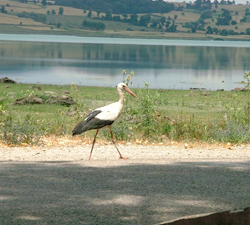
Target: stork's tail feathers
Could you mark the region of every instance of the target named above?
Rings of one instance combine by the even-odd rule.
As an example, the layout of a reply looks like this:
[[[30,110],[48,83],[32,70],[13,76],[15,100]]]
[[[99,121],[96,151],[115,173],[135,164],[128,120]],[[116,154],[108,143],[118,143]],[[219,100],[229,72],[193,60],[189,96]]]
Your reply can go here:
[[[96,129],[100,129],[104,127],[112,125],[114,121],[110,120],[101,120],[97,118],[93,117],[93,115],[97,114],[96,112],[91,114],[90,114],[87,118],[78,124],[76,126],[73,130],[72,133],[73,136],[76,135],[80,134],[86,131]]]
[[[73,136],[76,135],[80,134],[88,130],[86,126],[86,122],[84,121],[83,121],[78,124],[76,126],[73,130],[72,133]]]
[[[92,120],[96,117],[95,116],[102,112],[100,110],[96,110],[94,111],[87,115],[87,116],[83,121],[76,125],[77,126],[73,129],[72,134],[73,136],[76,135],[80,134],[88,130],[95,129],[93,126],[93,122],[90,120]]]

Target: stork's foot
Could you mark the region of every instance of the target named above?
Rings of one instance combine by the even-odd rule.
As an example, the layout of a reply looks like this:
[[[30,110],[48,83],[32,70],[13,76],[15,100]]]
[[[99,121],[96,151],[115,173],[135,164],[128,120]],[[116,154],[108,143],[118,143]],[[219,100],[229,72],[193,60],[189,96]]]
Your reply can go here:
[[[124,159],[125,160],[129,158],[127,157],[126,157],[120,156],[120,159]]]

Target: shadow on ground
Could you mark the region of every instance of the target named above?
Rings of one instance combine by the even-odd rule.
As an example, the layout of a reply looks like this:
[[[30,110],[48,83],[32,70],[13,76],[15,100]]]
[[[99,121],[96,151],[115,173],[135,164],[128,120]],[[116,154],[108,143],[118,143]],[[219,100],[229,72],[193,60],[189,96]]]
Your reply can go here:
[[[250,181],[249,177],[250,167],[250,161],[240,163],[224,162],[174,162],[161,165],[147,164],[135,164],[111,167],[91,166],[83,163],[63,162],[42,162],[30,163],[0,162],[0,225],[11,224],[114,224],[153,224],[175,219],[184,216],[202,213],[209,213],[227,210],[242,209],[250,206]]]

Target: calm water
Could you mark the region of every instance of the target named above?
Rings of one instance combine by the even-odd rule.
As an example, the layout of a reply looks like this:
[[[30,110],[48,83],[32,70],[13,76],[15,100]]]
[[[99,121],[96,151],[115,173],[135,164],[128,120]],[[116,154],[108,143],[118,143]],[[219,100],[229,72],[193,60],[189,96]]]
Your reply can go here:
[[[240,84],[246,71],[250,70],[250,42],[216,41],[151,40],[137,39],[87,38],[78,37],[38,35],[6,35],[0,34],[0,77],[6,76],[19,82],[26,83],[67,84],[78,84],[92,86],[114,86],[125,78],[122,73],[124,69],[129,73],[134,70],[133,84],[132,87],[144,87],[144,82],[148,82],[151,88],[176,89],[205,88],[209,90],[214,90],[221,89],[230,90],[236,87],[242,87],[245,85]]]

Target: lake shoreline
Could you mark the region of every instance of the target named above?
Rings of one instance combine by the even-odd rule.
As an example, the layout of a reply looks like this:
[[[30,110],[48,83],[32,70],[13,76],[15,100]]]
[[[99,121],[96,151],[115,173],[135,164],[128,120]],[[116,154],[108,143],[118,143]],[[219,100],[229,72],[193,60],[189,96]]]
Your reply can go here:
[[[1,79],[6,78],[11,81],[13,81],[13,83],[11,82],[2,82],[8,86],[8,84],[12,84],[18,85],[18,84],[22,85],[26,85],[31,86],[36,89],[37,87],[39,90],[39,86],[48,86],[63,87],[75,85],[76,87],[85,88],[99,88],[103,89],[112,88],[116,89],[116,86],[107,86],[89,85],[75,84],[74,82],[71,84],[55,84],[35,83],[26,83],[18,82],[7,77],[0,77],[0,84],[1,84]],[[213,92],[224,92],[239,91],[243,91],[243,92],[247,91],[247,87],[235,87],[234,89],[230,90],[226,90],[222,89],[212,90],[204,88],[200,88],[180,89],[173,89],[155,88],[151,88],[149,84],[149,87],[134,87],[131,85],[132,86],[128,86],[132,89],[142,90],[147,88],[150,90],[162,92],[167,91],[198,91],[206,95],[206,93]],[[241,85],[246,85],[246,83],[241,83]]]
[[[149,45],[172,46],[201,46],[224,47],[250,47],[250,40],[240,40],[203,39],[178,39],[170,38],[166,39],[150,38],[146,38],[138,37],[140,38],[132,37],[127,38],[115,37],[105,37],[89,36],[63,35],[57,35],[51,34],[53,35],[41,34],[0,34],[0,41],[18,41],[41,42],[61,43],[92,44],[116,44],[145,45]],[[181,40],[185,40],[185,43],[178,42]],[[198,40],[202,42],[197,44]]]

